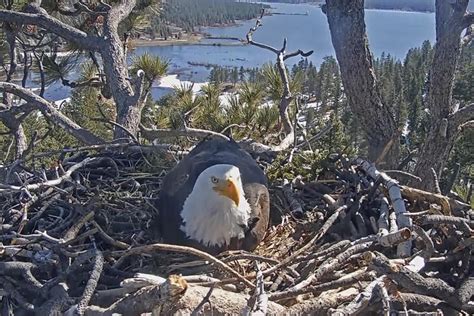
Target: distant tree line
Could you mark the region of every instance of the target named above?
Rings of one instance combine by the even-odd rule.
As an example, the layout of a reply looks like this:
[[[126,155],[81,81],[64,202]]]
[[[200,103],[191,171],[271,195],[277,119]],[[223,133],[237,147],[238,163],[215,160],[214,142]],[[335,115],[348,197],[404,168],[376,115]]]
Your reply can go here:
[[[434,12],[434,0],[399,0],[395,1],[391,0],[365,0],[365,8],[370,9],[379,9],[396,10],[419,11],[425,11]]]
[[[428,12],[434,12],[434,0],[365,0],[365,9],[374,9],[397,10],[415,11]],[[323,4],[325,2],[323,1],[305,0],[267,0],[267,2],[284,3],[314,3],[314,2]]]
[[[267,0],[266,2],[284,3],[290,3],[294,4],[305,3],[312,2],[310,3],[317,2],[323,2],[323,1],[305,0]]]
[[[170,36],[173,32],[174,28],[177,27],[187,32],[194,32],[196,27],[203,26],[223,25],[233,23],[237,20],[247,20],[255,18],[260,14],[261,10],[264,5],[253,3],[241,3],[230,0],[167,0],[163,5],[162,9],[159,15],[153,16],[151,21],[152,31],[155,35],[159,35],[163,37]]]
[[[403,60],[396,59],[388,53],[383,53],[373,60],[374,70],[381,83],[381,96],[384,103],[390,105],[392,113],[396,113],[395,117],[399,128],[402,132],[399,140],[402,152],[406,155],[420,147],[425,139],[430,125],[430,114],[426,109],[426,97],[429,80],[429,67],[432,59],[433,49],[429,41],[425,41],[420,47],[410,49]],[[334,146],[348,146],[355,150],[365,151],[367,145],[358,121],[349,107],[344,92],[338,64],[334,57],[330,56],[324,58],[320,66],[316,67],[309,59],[302,59],[291,68],[291,77],[297,82],[298,92],[309,97],[308,101],[317,105],[309,109],[307,115],[307,121],[313,121],[324,116],[320,113],[329,113],[329,120],[339,128],[329,134],[335,133],[332,138],[325,138]],[[215,85],[227,84],[231,83],[239,89],[239,85],[247,85],[252,84],[267,87],[271,86],[271,77],[266,70],[270,65],[266,65],[260,68],[215,67],[210,71],[209,81]],[[454,94],[455,100],[463,106],[472,100],[474,93],[474,45],[464,47],[458,67],[458,73],[455,83]],[[474,139],[474,130],[468,130],[456,143],[445,170],[455,170],[454,166],[458,163],[462,166],[460,172],[462,178],[469,179],[474,177],[474,156],[473,146],[470,140]],[[446,172],[445,181],[452,172]]]

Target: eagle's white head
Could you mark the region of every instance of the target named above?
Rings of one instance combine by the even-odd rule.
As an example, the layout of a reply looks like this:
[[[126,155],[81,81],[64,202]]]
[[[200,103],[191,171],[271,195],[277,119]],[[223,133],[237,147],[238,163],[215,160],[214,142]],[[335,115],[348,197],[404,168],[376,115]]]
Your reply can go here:
[[[188,237],[197,241],[206,246],[210,247],[215,246],[219,247],[230,243],[230,239],[234,237],[240,238],[244,238],[244,228],[247,224],[250,216],[250,206],[245,197],[241,180],[241,175],[239,169],[235,166],[227,164],[218,164],[205,169],[198,177],[191,193],[185,201],[181,215],[183,222],[181,229]]]

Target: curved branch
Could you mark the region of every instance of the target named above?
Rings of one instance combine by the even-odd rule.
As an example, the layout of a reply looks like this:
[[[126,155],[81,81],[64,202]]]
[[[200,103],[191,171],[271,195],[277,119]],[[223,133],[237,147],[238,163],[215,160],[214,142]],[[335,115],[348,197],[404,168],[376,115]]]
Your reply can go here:
[[[14,192],[18,192],[22,190],[32,191],[54,186],[56,186],[67,180],[71,178],[72,173],[88,164],[97,158],[86,158],[81,162],[76,164],[69,168],[65,174],[60,177],[56,179],[44,182],[39,183],[29,184],[25,186],[20,186],[8,185],[0,184],[0,194]]]
[[[449,116],[448,119],[451,131],[456,130],[465,123],[469,121],[474,119],[474,103],[465,106]]]
[[[151,129],[147,128],[142,125],[141,130],[142,136],[150,141],[161,138],[166,137],[178,137],[182,136],[187,137],[199,137],[203,138],[205,137],[212,136],[224,139],[229,141],[228,137],[220,133],[208,130],[192,128],[176,129],[177,130],[169,129]]]
[[[274,53],[278,54],[279,52],[277,49],[269,45],[253,41],[252,36],[249,34],[247,34],[247,40],[249,44],[265,49],[272,51]]]
[[[463,23],[463,28],[467,28],[474,24],[474,12],[469,12],[464,15],[462,23]]]
[[[168,244],[158,243],[153,244],[135,247],[125,251],[118,251],[113,253],[112,255],[116,254],[123,258],[133,255],[139,255],[147,253],[155,253],[158,251],[166,251],[182,253],[191,254],[209,261],[236,277],[248,287],[255,290],[255,285],[252,283],[245,277],[222,261],[211,255],[207,253],[197,249],[191,247]]]
[[[88,145],[92,145],[104,143],[104,140],[98,137],[89,131],[83,128],[67,117],[55,108],[51,103],[27,89],[12,83],[0,82],[0,91],[10,93],[15,95],[26,101],[39,110],[45,117],[48,121],[63,128],[67,132],[80,141]]]
[[[308,57],[314,52],[313,50],[306,52],[304,52],[300,49],[297,50],[297,51],[290,53],[284,55],[283,60],[294,57],[300,55],[303,57]]]
[[[90,35],[51,16],[39,10],[42,8],[34,8],[39,13],[26,13],[8,10],[0,10],[0,21],[12,23],[37,25],[44,28],[53,33],[67,40],[75,43],[86,49],[94,51],[98,50],[102,43],[100,38]]]

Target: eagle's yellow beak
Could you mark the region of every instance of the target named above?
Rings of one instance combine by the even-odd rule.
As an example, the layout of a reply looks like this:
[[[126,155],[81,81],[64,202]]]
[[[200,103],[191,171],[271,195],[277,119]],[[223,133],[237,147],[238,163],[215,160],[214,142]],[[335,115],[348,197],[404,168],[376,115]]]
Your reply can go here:
[[[220,194],[227,197],[233,201],[234,201],[237,206],[239,205],[240,199],[237,187],[235,183],[232,179],[228,179],[228,180],[221,182],[223,183],[218,183],[213,189]]]

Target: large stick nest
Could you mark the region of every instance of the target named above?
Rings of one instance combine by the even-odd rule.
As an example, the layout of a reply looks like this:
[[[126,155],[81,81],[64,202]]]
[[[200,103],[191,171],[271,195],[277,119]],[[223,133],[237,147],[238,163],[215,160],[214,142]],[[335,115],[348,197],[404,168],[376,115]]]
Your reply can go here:
[[[407,312],[472,313],[474,284],[472,259],[473,241],[473,213],[469,206],[461,201],[400,185],[362,160],[350,160],[335,154],[328,158],[316,178],[279,179],[271,183],[272,225],[266,237],[254,253],[238,251],[224,253],[214,257],[190,248],[160,244],[154,202],[167,169],[174,165],[173,155],[154,154],[145,156],[141,152],[103,150],[97,153],[80,152],[73,155],[57,154],[51,168],[39,167],[41,160],[17,161],[0,173],[0,248],[0,303],[3,311],[21,315],[35,313],[43,315],[58,313],[95,315],[116,313],[134,315],[150,312],[166,314],[178,312],[191,313],[288,313],[341,314]]]

